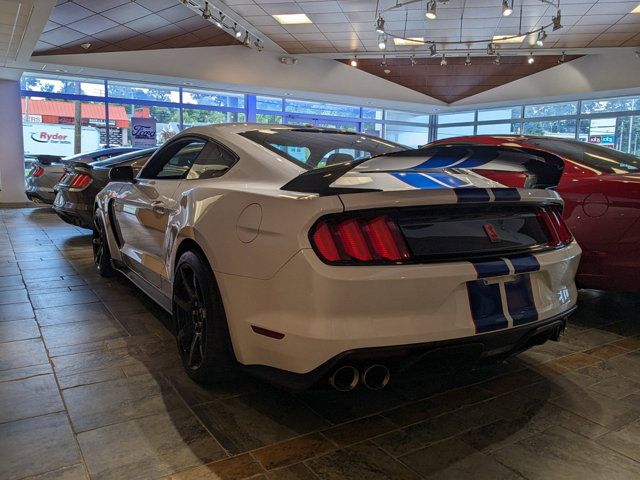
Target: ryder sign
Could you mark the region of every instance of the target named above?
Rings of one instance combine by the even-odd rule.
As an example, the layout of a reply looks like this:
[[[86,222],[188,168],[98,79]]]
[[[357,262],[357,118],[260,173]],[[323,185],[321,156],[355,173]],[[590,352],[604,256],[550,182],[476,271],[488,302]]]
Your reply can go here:
[[[153,118],[138,118],[134,117],[132,120],[132,146],[137,147],[153,147],[157,145],[156,134],[156,120]]]

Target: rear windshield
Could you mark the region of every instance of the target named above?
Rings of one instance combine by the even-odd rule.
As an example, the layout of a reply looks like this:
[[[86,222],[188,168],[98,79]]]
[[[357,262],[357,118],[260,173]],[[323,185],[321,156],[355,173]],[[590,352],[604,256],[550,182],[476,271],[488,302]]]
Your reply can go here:
[[[154,153],[156,149],[149,149],[127,154],[115,156],[108,159],[99,161],[92,163],[93,167],[104,168],[108,168],[129,162],[130,163],[137,162],[138,160],[142,160],[146,162],[150,156]]]
[[[570,159],[576,160],[588,167],[603,173],[612,174],[620,174],[640,171],[640,158],[630,154],[625,153],[606,147],[591,144],[584,142],[572,140],[536,139],[532,139],[526,143],[544,148]]]
[[[316,129],[262,129],[240,133],[240,135],[251,140],[302,167],[308,170],[372,157],[378,155],[405,150],[409,148],[392,142],[359,133],[331,131]]]
[[[87,152],[74,155],[62,158],[62,162],[69,161],[84,161],[87,163],[92,163],[134,151],[137,149],[129,148],[123,148],[121,149],[107,149],[100,151]]]

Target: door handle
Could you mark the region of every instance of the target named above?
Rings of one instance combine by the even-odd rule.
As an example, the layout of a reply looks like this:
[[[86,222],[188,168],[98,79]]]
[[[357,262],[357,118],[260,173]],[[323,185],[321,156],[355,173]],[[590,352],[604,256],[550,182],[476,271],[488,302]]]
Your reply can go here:
[[[165,214],[167,206],[161,201],[154,201],[151,203],[152,209],[155,213],[161,214]]]

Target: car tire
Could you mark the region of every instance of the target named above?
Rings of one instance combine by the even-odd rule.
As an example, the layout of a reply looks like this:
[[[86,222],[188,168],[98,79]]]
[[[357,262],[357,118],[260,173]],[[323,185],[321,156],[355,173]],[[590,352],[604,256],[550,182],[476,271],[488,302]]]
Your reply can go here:
[[[101,218],[97,214],[94,218],[93,239],[92,237],[94,262],[98,273],[103,277],[110,277],[114,275],[115,271],[111,263],[111,257],[108,243],[106,237],[106,233],[104,225]]]
[[[175,270],[173,285],[173,312],[175,324],[177,345],[183,365],[188,375],[196,382],[206,384],[228,379],[233,376],[236,364],[230,339],[227,322],[221,297],[213,274],[206,259],[199,253],[192,251],[185,251],[178,260]]]

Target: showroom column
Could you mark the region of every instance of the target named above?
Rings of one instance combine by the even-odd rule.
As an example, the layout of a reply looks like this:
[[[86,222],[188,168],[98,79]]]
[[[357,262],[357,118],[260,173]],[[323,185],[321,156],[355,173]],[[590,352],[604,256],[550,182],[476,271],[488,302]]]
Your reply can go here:
[[[24,163],[21,108],[20,86],[19,81],[0,79],[0,112],[2,129],[0,136],[0,207],[4,204],[19,204],[28,202],[24,192]]]

